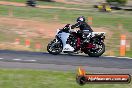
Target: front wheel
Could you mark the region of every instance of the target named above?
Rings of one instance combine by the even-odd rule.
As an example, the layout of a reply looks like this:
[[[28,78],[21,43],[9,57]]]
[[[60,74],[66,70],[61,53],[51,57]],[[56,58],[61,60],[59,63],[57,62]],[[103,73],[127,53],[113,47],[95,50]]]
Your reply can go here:
[[[62,42],[56,39],[55,39],[49,43],[47,47],[47,51],[51,54],[56,55],[61,53],[63,48]]]
[[[95,44],[95,48],[89,49],[86,53],[91,57],[98,57],[102,55],[105,51],[105,44],[102,42],[97,43],[99,44]]]

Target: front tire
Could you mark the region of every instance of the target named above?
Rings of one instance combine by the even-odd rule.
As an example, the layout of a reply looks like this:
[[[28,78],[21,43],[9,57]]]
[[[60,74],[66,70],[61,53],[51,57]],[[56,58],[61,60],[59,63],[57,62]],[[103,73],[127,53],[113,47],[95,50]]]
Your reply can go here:
[[[50,54],[57,55],[61,53],[63,48],[62,43],[62,42],[56,39],[55,39],[49,43],[47,47],[47,50]]]
[[[102,55],[105,51],[105,44],[102,42],[101,41],[98,45],[101,47],[99,48],[94,50],[92,49],[88,50],[87,53],[90,57],[98,57]]]

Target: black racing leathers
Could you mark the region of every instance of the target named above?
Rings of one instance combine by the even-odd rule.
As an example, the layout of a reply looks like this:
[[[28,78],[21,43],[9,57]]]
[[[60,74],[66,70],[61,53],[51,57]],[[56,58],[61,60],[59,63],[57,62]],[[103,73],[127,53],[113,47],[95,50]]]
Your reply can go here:
[[[93,32],[93,31],[89,25],[85,22],[79,22],[71,26],[71,29],[78,28],[80,28],[80,30],[89,30],[89,32]]]
[[[80,29],[77,33],[77,36],[80,37],[83,42],[86,41],[90,41],[88,40],[90,39],[85,37],[91,32],[93,32],[93,31],[89,25],[85,22],[79,22],[71,26],[71,29],[77,28],[81,28]],[[86,32],[84,32],[84,30],[89,30]]]

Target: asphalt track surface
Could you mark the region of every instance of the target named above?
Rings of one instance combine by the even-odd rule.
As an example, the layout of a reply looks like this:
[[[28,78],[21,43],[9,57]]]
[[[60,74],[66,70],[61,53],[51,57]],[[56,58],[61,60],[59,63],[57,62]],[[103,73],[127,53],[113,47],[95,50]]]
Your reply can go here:
[[[93,57],[90,57],[86,55],[69,55],[65,54],[57,55],[52,55],[47,53],[37,52],[30,52],[20,51],[16,51],[0,50],[0,68],[23,69],[33,69],[46,70],[69,71],[76,71],[80,65],[82,67],[88,72],[93,73],[117,73],[122,74],[120,73],[127,74],[132,74],[132,59],[121,58],[111,57],[101,57],[97,58]]]

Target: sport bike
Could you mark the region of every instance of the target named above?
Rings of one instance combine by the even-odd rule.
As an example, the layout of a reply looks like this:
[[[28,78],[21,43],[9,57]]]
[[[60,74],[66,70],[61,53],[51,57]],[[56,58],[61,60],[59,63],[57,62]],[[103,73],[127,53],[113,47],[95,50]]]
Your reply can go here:
[[[49,43],[47,47],[47,51],[51,54],[56,55],[62,53],[60,52],[67,53],[77,53],[75,54],[83,53],[87,54],[91,57],[98,57],[102,55],[105,51],[105,46],[104,42],[105,36],[105,32],[90,32],[86,30],[82,31],[78,30],[74,30],[70,28],[70,24],[67,24],[64,28],[60,29],[57,29],[57,32],[55,38]]]

